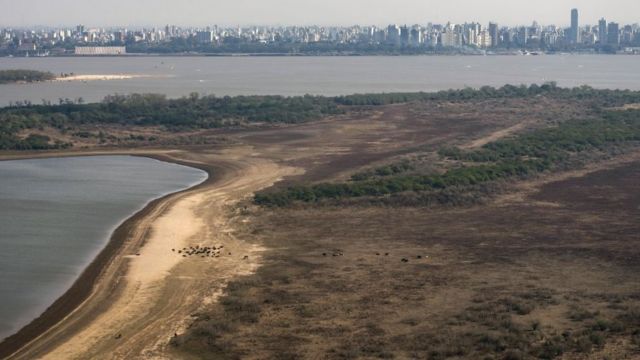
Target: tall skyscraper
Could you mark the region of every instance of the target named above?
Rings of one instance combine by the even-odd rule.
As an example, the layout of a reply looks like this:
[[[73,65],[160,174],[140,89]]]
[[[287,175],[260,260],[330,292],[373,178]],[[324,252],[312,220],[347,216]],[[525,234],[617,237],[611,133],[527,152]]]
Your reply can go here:
[[[622,33],[621,43],[625,44],[629,44],[633,42],[635,37],[634,30],[632,25],[626,25],[623,30]]]
[[[400,36],[402,45],[408,45],[410,41],[410,32],[409,28],[405,25],[401,27],[400,32]]]
[[[415,27],[411,29],[411,37],[410,42],[412,46],[420,46],[423,42],[422,30],[419,27]]]
[[[518,32],[518,37],[517,35],[518,40],[518,44],[522,47],[526,47],[529,39],[529,31],[528,27],[521,27]]]
[[[598,34],[599,44],[604,46],[607,42],[607,21],[603,18],[599,20],[599,26],[598,30],[599,30]]]
[[[400,33],[401,32],[400,28],[396,25],[390,25],[388,26],[387,37],[387,42],[392,45],[399,45],[401,44],[401,40]]]
[[[580,42],[580,37],[579,20],[578,9],[572,9],[571,12],[571,40],[570,38],[571,43],[575,44],[579,44]]]
[[[494,23],[489,23],[489,34],[491,37],[491,47],[496,47],[499,45],[499,41],[498,24]]]
[[[610,45],[614,46],[618,46],[620,43],[620,37],[619,24],[614,22],[610,22],[608,25],[608,30],[607,43]]]

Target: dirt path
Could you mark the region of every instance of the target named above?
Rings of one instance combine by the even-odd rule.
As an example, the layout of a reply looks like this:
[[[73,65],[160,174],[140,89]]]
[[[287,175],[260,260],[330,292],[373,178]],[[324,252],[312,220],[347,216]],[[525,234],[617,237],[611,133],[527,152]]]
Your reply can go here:
[[[170,358],[168,344],[174,334],[181,333],[193,313],[217,298],[230,278],[254,271],[259,263],[261,248],[234,239],[229,206],[284,177],[295,173],[295,169],[280,166],[270,161],[239,154],[212,154],[189,160],[215,163],[225,170],[225,175],[213,184],[167,198],[137,224],[123,248],[105,271],[89,298],[66,318],[12,357],[14,359],[88,359]],[[220,257],[184,257],[176,251],[187,246],[225,246]],[[178,161],[193,155],[172,154]]]
[[[461,148],[467,149],[478,148],[482,146],[491,142],[496,141],[520,131],[530,124],[527,122],[522,122],[507,128],[498,130],[488,135],[481,138],[477,139],[466,145]]]

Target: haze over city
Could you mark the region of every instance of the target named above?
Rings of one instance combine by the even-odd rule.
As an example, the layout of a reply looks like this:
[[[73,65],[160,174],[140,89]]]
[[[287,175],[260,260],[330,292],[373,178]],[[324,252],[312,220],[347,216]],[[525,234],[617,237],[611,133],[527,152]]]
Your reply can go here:
[[[605,2],[593,0],[566,0],[533,2],[521,0],[489,0],[474,2],[459,0],[444,1],[404,0],[395,1],[377,0],[327,0],[319,2],[284,0],[257,1],[251,0],[240,0],[229,2],[214,2],[206,0],[193,0],[181,2],[165,0],[145,0],[133,1],[115,0],[106,2],[98,1],[63,0],[57,1],[37,0],[26,2],[0,0],[0,26],[15,26],[92,24],[96,26],[134,26],[170,24],[193,25],[308,25],[313,24],[328,25],[377,24],[399,23],[454,22],[477,21],[483,23],[494,21],[507,25],[526,25],[535,20],[546,24],[569,25],[568,8],[580,7],[582,23],[594,25],[601,16],[623,23],[634,23],[638,21],[636,16],[640,11],[640,2],[627,0],[613,0]]]

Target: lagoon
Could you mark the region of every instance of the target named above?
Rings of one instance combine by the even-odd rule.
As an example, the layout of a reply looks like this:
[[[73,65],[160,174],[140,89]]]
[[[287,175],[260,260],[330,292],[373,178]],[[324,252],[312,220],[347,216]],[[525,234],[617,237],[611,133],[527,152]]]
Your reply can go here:
[[[116,227],[151,201],[162,196],[194,186],[207,178],[207,174],[201,170],[148,158],[129,156],[92,156],[78,157],[0,161],[0,339],[7,337],[38,316],[70,287],[80,274],[105,246]]]

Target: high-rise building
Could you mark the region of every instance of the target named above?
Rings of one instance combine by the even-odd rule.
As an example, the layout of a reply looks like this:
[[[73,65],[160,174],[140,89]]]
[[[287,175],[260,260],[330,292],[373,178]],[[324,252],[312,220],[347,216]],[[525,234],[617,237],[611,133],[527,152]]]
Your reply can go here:
[[[499,33],[498,24],[494,23],[489,23],[489,34],[491,37],[491,47],[497,47],[499,44]]]
[[[437,47],[438,43],[439,33],[435,32],[430,32],[425,38],[425,42],[428,47],[432,47],[433,48]]]
[[[578,44],[580,43],[580,39],[579,18],[578,9],[572,9],[571,12],[571,34],[570,42],[573,44]]]
[[[424,42],[422,34],[423,35],[422,31],[419,27],[415,27],[411,29],[411,38],[410,42],[412,46],[419,46]]]
[[[479,38],[482,28],[480,24],[474,23],[469,24],[464,24],[464,39],[465,44],[475,46],[480,46],[480,38]]]
[[[447,24],[442,30],[440,37],[440,44],[444,47],[461,47],[463,44],[462,28],[458,25]]]
[[[544,31],[541,40],[542,44],[546,46],[555,46],[559,42],[560,36],[557,31]]]
[[[478,46],[482,48],[488,48],[492,46],[492,38],[488,30],[482,30],[479,35],[478,38]]]
[[[383,29],[376,31],[373,38],[374,42],[379,43],[383,43],[385,40],[385,33]]]
[[[621,42],[624,44],[629,44],[633,42],[635,37],[634,31],[632,26],[630,25],[626,25],[623,30],[622,33],[622,37]]]
[[[513,44],[514,46],[514,41],[517,36],[517,34],[514,29],[510,29],[502,32],[502,44],[506,45],[509,49]]]
[[[603,18],[599,20],[598,34],[599,44],[603,45],[607,43],[607,21]]]
[[[401,42],[400,37],[400,28],[396,25],[390,25],[388,26],[387,37],[387,41],[389,44],[396,45],[400,45]]]
[[[406,26],[402,26],[400,30],[400,36],[402,45],[408,45],[410,41],[410,32],[409,28],[405,25]]]
[[[114,41],[119,42],[124,42],[125,40],[125,32],[123,31],[116,31],[113,33],[113,37]]]
[[[197,43],[202,44],[210,44],[213,42],[214,36],[213,32],[208,30],[206,31],[198,31],[196,34],[196,39]]]
[[[608,25],[607,44],[614,46],[618,46],[620,43],[619,28],[619,24],[614,22],[610,22]]]
[[[526,47],[529,39],[529,31],[528,27],[521,27],[518,32],[517,39],[518,37],[518,45],[522,47]]]

